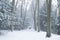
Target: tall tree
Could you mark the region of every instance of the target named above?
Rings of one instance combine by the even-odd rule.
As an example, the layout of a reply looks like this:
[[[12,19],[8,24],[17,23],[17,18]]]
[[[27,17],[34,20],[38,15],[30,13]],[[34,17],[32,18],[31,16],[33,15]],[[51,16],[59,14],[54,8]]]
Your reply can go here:
[[[45,36],[50,37],[51,35],[51,31],[50,28],[51,30],[50,22],[51,10],[51,4],[52,0],[46,0],[47,8],[47,35]]]
[[[36,20],[37,22],[36,17],[37,6],[37,2],[34,3],[34,1],[32,1],[32,6],[31,4],[32,8],[33,14],[34,26],[35,31],[37,31],[37,23]],[[35,1],[36,1],[37,0],[35,0]]]
[[[37,29],[39,33],[40,29],[40,16],[39,7],[40,9],[39,4],[39,0],[37,0]]]
[[[14,28],[13,25],[13,20],[12,22],[14,12],[15,10],[15,0],[12,0],[12,4],[11,13],[11,23],[10,28],[11,26],[11,30],[12,32]]]

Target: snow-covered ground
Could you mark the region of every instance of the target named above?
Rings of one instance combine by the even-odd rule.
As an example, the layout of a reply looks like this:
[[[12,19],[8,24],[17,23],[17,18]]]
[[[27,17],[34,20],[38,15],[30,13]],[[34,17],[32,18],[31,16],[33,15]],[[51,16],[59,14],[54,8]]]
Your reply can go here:
[[[49,38],[46,37],[46,32],[42,32],[41,30],[41,32],[37,32],[33,30],[23,30],[21,31],[16,31],[10,32],[10,31],[5,33],[5,34],[0,36],[0,40],[60,40],[60,36],[53,34],[51,34],[53,35]],[[5,32],[5,31],[4,30],[4,32]]]

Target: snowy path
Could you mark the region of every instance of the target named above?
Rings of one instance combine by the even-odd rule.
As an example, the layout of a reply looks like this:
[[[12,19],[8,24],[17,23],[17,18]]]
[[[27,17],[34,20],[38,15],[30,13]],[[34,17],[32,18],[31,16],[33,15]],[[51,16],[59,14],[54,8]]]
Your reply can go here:
[[[30,31],[24,30],[26,31],[22,30],[24,31],[20,31],[8,32],[7,34],[0,36],[0,40],[60,40],[60,36],[52,34],[51,38],[46,38],[46,33],[44,32],[38,32],[32,31],[28,30]]]

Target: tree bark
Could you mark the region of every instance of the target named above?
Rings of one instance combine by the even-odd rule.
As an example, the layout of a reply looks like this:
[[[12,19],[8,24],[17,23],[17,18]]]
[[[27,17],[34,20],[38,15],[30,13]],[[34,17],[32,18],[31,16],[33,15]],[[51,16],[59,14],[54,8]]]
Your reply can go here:
[[[15,10],[14,11],[15,5],[15,0],[12,0],[12,4],[11,13],[11,23],[10,28],[11,26],[11,30],[12,32],[14,28],[13,25],[13,20],[12,22],[14,12]]]
[[[46,0],[47,8],[47,35],[45,36],[50,37],[51,35],[51,29],[50,22],[51,10],[51,1],[53,0]]]
[[[38,14],[37,19],[37,27],[38,31],[37,29],[38,33],[40,30],[40,17],[39,6],[39,0],[37,0],[37,16]]]

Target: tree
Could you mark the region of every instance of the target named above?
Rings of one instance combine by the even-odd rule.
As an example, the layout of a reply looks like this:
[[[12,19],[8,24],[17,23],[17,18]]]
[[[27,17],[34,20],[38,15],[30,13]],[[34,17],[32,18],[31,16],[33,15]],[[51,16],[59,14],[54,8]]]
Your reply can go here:
[[[1,20],[1,26],[0,29],[8,29],[9,28],[9,25],[8,24],[10,23],[8,22],[10,18],[9,17],[11,12],[11,5],[9,0],[0,0],[0,6],[1,8],[0,8],[0,18],[2,18],[0,19]],[[9,18],[9,19],[8,18]],[[2,19],[2,20],[1,19]]]
[[[39,6],[39,0],[37,0],[37,27],[38,33],[40,30],[40,17]]]
[[[45,36],[50,37],[51,35],[51,31],[50,28],[51,30],[50,22],[51,10],[51,4],[52,0],[46,0],[47,10],[47,35]]]
[[[33,17],[34,23],[34,28],[36,32],[37,30],[37,23],[36,20],[37,22],[36,17],[37,6],[37,2],[34,3],[34,1],[32,1],[32,6],[31,4],[32,8]],[[36,1],[37,0],[35,0],[35,1]]]
[[[37,26],[36,19],[36,10],[37,6],[35,4],[34,13],[34,29],[37,30]],[[36,4],[37,4],[37,3],[36,2]]]
[[[21,0],[22,4],[21,2],[21,17],[22,19],[23,9],[23,4],[24,0]]]
[[[11,13],[11,23],[10,28],[11,26],[11,30],[12,32],[14,28],[13,25],[13,20],[12,22],[14,12],[15,10],[14,11],[15,5],[15,0],[12,0],[12,4]]]

